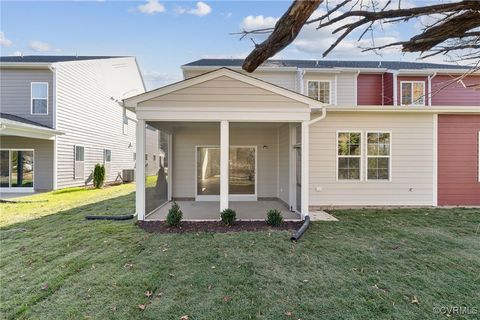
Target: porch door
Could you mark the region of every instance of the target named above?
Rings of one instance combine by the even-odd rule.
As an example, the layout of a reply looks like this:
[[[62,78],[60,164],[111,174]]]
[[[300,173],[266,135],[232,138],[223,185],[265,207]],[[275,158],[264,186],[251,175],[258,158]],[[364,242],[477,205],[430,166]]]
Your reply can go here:
[[[231,146],[229,153],[229,200],[234,201],[257,201],[256,186],[256,146]],[[196,201],[219,201],[220,191],[220,148],[216,146],[197,147],[197,162]]]
[[[34,181],[34,154],[33,150],[0,150],[0,188],[5,191],[11,190],[12,191],[33,191]]]

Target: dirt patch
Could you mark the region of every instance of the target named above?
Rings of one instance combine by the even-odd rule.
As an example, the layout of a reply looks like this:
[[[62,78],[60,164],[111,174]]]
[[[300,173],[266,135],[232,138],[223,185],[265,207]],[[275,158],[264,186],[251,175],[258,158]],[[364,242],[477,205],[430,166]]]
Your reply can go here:
[[[302,222],[298,221],[287,221],[278,227],[271,227],[264,221],[238,221],[232,226],[226,226],[220,221],[200,221],[202,222],[186,221],[182,222],[181,226],[177,228],[169,227],[166,225],[164,221],[139,221],[138,223],[139,227],[149,232],[160,233],[175,233],[198,232],[210,232],[223,233],[230,232],[253,231],[278,230],[295,230],[301,227]]]

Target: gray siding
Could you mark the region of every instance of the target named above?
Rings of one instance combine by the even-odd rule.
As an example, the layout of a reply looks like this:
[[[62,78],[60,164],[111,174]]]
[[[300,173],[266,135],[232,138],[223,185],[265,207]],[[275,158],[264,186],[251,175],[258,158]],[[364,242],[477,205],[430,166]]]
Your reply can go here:
[[[53,119],[53,111],[52,107],[53,103],[53,73],[49,70],[32,70],[10,69],[2,68],[0,71],[0,109],[2,113],[6,113],[16,115],[38,123],[52,127],[54,126]],[[49,95],[48,104],[48,115],[31,115],[31,82],[47,82],[48,84]]]
[[[35,190],[53,190],[53,166],[54,142],[51,140],[46,140],[8,136],[2,136],[0,139],[1,149],[34,149],[34,186]]]
[[[120,59],[111,59],[84,61],[57,64],[56,68],[57,82],[57,128],[67,134],[58,137],[58,188],[81,185],[91,182],[91,176],[95,163],[104,163],[104,149],[111,149],[112,159],[106,181],[113,181],[122,169],[129,169],[134,168],[133,154],[135,150],[135,113],[127,112],[128,117],[134,120],[129,120],[127,134],[123,134],[123,108],[111,98],[121,100],[127,97],[143,92],[143,87],[134,58],[122,58]],[[80,145],[85,147],[85,176],[80,179],[74,179],[74,145]]]

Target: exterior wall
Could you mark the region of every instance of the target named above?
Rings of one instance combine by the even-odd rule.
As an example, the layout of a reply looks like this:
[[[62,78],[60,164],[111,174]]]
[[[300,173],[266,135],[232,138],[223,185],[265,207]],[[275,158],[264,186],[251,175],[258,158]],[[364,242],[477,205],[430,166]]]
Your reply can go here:
[[[383,79],[382,74],[359,74],[357,81],[357,105],[382,105],[383,103],[382,91],[383,83]]]
[[[160,150],[159,141],[159,131],[155,129],[147,127],[146,132],[146,142],[145,140],[146,148],[146,154],[148,154],[148,158],[146,161],[146,175],[150,176],[153,175],[157,175],[158,171],[160,167],[160,161],[159,148]],[[154,158],[155,155],[155,160]]]
[[[130,169],[134,167],[133,154],[135,150],[135,114],[127,110],[127,115],[129,119],[127,133],[123,134],[123,109],[115,99],[120,100],[144,91],[143,84],[134,59],[130,58],[111,59],[80,61],[56,64],[57,86],[57,129],[66,132],[64,136],[59,136],[57,149],[58,153],[58,188],[83,185],[91,182],[91,177],[95,163],[104,163],[104,149],[110,149],[112,156],[110,167],[110,173],[107,177],[107,181],[113,181],[122,169]],[[80,145],[85,147],[85,177],[78,179],[74,179],[74,145]]]
[[[217,123],[201,124],[196,125],[192,124],[184,127],[175,127],[173,133],[173,168],[172,183],[173,197],[181,198],[186,197],[191,198],[195,197],[195,185],[196,179],[195,172],[196,162],[195,147],[205,145],[220,145],[220,131],[218,122]],[[230,145],[247,146],[257,146],[257,193],[258,197],[277,197],[277,157],[278,153],[277,148],[277,128],[273,127],[267,127],[263,128],[258,126],[243,127],[239,127],[231,123],[230,128]],[[263,149],[264,144],[267,148]]]
[[[438,205],[480,205],[479,150],[480,115],[439,115],[438,120]]]
[[[434,175],[433,171],[434,157],[433,145],[434,119],[432,114],[406,113],[339,113],[329,112],[326,118],[310,127],[310,206],[324,206],[391,205],[433,206],[434,192]],[[362,171],[364,179],[360,182],[353,182],[337,181],[336,162],[336,138],[337,130],[354,131],[362,131],[363,146]],[[392,155],[391,181],[381,182],[365,181],[366,167],[365,131],[391,131]]]
[[[337,89],[336,87],[337,95],[337,105],[354,106],[355,104],[355,81],[356,73],[341,73],[337,75]]]
[[[40,191],[53,189],[53,171],[54,163],[53,159],[54,151],[54,141],[50,140],[37,139],[11,136],[0,136],[1,140],[0,144],[2,149],[34,149],[34,189]]]
[[[393,105],[394,100],[393,83],[393,74],[391,73],[384,73],[383,76],[383,89],[384,87],[383,96],[383,105]]]
[[[463,106],[480,106],[480,90],[476,90],[472,88],[465,88],[462,83],[456,82],[450,83],[455,76],[443,75],[437,75],[432,80],[432,105]],[[467,76],[462,81],[466,86],[480,83],[480,76]]]
[[[265,71],[256,71],[253,73],[248,73],[241,70],[237,70],[242,73],[256,78],[288,89],[294,91],[298,91],[296,77],[296,72],[292,71],[293,72],[281,72],[275,71],[271,72]],[[190,70],[184,72],[186,79],[206,73],[207,71]]]
[[[289,177],[290,151],[289,147],[290,145],[290,128],[288,124],[285,124],[278,128],[278,151],[278,181],[279,179],[278,188],[278,197],[284,202],[288,204],[289,203],[289,193],[290,181]]]
[[[398,76],[397,79],[397,101],[398,105],[401,105],[401,81],[423,81],[425,84],[425,104],[427,107],[428,103],[428,94],[429,90],[428,83],[428,78],[424,76]]]
[[[0,68],[0,108],[1,112],[15,115],[50,127],[54,127],[53,118],[53,92],[54,88],[53,83],[53,74],[49,69],[41,70],[9,69],[4,68]],[[49,99],[48,100],[48,115],[31,115],[31,82],[48,82]]]

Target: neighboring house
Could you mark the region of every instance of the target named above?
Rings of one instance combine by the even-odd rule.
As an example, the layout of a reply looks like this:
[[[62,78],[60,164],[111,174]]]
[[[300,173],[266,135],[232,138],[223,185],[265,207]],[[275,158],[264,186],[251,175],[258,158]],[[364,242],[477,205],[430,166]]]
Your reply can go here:
[[[145,196],[144,180],[137,181],[137,212],[141,220],[159,211],[163,203],[169,200],[218,201],[220,210],[240,201],[255,201],[273,199],[281,202],[304,217],[312,207],[480,205],[479,148],[480,122],[480,76],[477,72],[457,81],[451,80],[469,70],[465,66],[404,62],[273,60],[266,62],[251,75],[241,71],[242,60],[203,59],[182,66],[185,80],[126,99],[125,106],[136,112],[138,119],[138,153],[145,151],[145,125],[159,129],[169,136],[169,157],[168,193],[162,203],[149,204],[151,196]],[[145,175],[143,163],[138,162],[137,176]]]
[[[92,172],[96,163],[106,164],[106,181],[114,181],[123,169],[134,169],[136,117],[134,113],[123,108],[121,100],[144,92],[145,90],[140,70],[134,57],[74,56],[24,56],[22,57],[0,57],[0,107],[1,111],[0,152],[1,192],[14,191],[52,190],[60,188],[85,185],[92,182]]]

